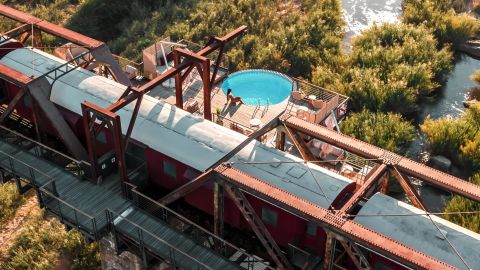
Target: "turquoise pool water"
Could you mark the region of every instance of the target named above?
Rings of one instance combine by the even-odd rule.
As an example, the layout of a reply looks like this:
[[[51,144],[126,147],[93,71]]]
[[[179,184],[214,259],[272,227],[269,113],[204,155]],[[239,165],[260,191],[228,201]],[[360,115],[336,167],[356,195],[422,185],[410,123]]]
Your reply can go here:
[[[276,72],[264,70],[245,70],[247,71],[242,71],[231,74],[223,83],[221,87],[225,95],[229,87],[231,89],[234,96],[240,96],[246,105],[256,106],[259,104],[263,106],[269,104],[271,105],[280,103],[291,95],[293,81],[286,76]]]

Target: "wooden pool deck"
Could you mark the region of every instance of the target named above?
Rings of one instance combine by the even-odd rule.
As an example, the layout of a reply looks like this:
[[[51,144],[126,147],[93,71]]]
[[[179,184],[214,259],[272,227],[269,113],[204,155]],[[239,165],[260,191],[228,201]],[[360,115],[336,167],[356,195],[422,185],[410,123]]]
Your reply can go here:
[[[299,111],[307,109],[309,113],[313,114],[316,109],[306,100],[295,100],[291,96],[279,104],[263,106],[235,105],[226,102],[226,96],[220,87],[222,83],[212,86],[211,97],[211,108],[213,121],[244,134],[247,135],[251,134],[258,126],[251,126],[251,119],[257,119],[261,122],[260,126],[267,123],[284,111],[289,114],[293,115],[297,115]],[[192,76],[184,82],[183,89],[183,99],[185,104],[190,100],[197,104],[198,109],[192,112],[203,117],[203,104],[204,100],[203,93],[203,84],[200,77],[197,72],[192,72]],[[163,100],[172,105],[176,105],[175,90],[172,81],[156,87],[147,94],[152,97]],[[299,81],[295,80],[295,87],[300,88],[307,94],[314,94],[319,98],[327,102],[338,94],[329,91],[304,82],[300,85]],[[269,133],[263,139],[268,142],[274,137],[275,131]],[[346,97],[340,95],[340,100],[337,106],[345,104]],[[319,123],[330,114],[324,114],[321,119],[317,119]],[[218,72],[217,79],[226,74]],[[215,113],[219,111],[219,116]],[[216,121],[219,119],[223,121]]]

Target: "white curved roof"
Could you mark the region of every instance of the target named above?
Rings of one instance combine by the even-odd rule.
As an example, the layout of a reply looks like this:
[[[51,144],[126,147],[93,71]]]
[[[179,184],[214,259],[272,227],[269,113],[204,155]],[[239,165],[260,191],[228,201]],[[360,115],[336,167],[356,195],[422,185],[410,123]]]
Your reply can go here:
[[[246,139],[247,137],[229,129],[198,117],[165,102],[146,95],[143,100],[132,134],[132,138],[143,143],[151,148],[200,171],[204,171]],[[290,162],[295,161],[299,164],[286,163],[276,166],[265,164],[235,164],[234,166],[254,177],[261,179],[298,196],[306,199],[322,207],[328,207],[331,203],[346,186],[353,182],[349,179],[312,164],[303,164],[301,159],[273,148],[268,147],[254,140],[229,161],[234,162],[276,162],[283,161]],[[105,108],[116,101],[127,87],[83,69],[79,68],[62,77],[53,84],[50,100],[71,111],[81,115],[81,102],[88,101]],[[13,51],[0,59],[0,63],[15,69],[28,76],[34,75],[38,76],[65,62],[64,61],[35,49],[24,48]],[[123,134],[125,133],[135,104],[131,104],[116,113],[121,117]]]
[[[473,270],[480,266],[480,235],[436,216],[431,215],[432,219],[442,231],[441,234],[429,218],[425,214],[426,212],[381,193],[377,193],[369,199],[359,212],[357,217],[354,218],[355,221],[382,234],[400,242],[406,245],[460,269],[468,269],[450,246],[448,242],[442,235],[443,233]]]

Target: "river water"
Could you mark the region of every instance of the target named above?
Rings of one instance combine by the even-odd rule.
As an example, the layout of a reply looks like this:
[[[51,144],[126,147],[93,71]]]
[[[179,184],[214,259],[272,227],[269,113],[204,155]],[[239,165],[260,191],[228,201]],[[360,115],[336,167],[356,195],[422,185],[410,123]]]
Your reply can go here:
[[[480,69],[480,61],[462,53],[456,58],[455,65],[445,85],[432,97],[421,103],[421,110],[417,116],[418,123],[422,123],[429,114],[433,120],[448,115],[454,117],[458,117],[464,110],[463,103],[467,92],[475,84],[468,78],[475,70]],[[371,26],[375,23],[379,24],[384,23],[393,23],[398,22],[402,12],[402,0],[342,0],[344,12],[344,17],[347,23],[347,30],[346,43],[348,44],[352,38]],[[448,198],[448,195],[427,185],[419,187],[419,191],[431,211],[439,211],[443,209],[445,202]],[[415,141],[410,144],[408,151],[408,156],[417,160],[424,156],[425,150],[425,139],[417,128]],[[456,175],[462,177],[461,172],[453,171]]]

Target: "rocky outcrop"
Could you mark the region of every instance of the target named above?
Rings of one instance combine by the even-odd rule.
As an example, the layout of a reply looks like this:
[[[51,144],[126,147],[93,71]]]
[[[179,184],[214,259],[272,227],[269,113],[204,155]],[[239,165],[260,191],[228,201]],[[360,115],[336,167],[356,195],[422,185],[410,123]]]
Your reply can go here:
[[[463,44],[459,45],[458,50],[467,54],[471,55],[472,57],[480,59],[480,40],[471,40],[466,42]]]

